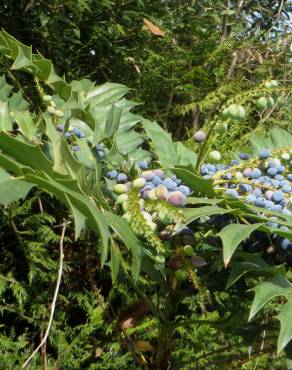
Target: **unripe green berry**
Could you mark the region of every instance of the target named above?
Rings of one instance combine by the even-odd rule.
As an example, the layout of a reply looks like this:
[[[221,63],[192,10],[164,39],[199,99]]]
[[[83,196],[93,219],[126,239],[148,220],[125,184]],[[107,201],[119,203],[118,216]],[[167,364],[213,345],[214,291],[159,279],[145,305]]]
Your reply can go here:
[[[190,245],[186,245],[183,249],[184,255],[190,257],[194,254],[194,250],[192,246]]]
[[[153,222],[148,222],[150,223],[147,223],[150,228],[152,232],[156,232],[157,230],[157,224]]]
[[[127,201],[126,201],[122,203],[122,209],[125,214],[128,210],[129,208],[129,205]]]
[[[162,255],[157,255],[156,257],[155,255],[155,259],[156,263],[160,264],[164,264],[165,262],[165,257]]]
[[[123,194],[128,192],[128,190],[129,190],[127,185],[125,184],[117,184],[113,187],[115,188],[113,189],[116,194]]]
[[[116,201],[116,204],[120,205],[127,201],[128,199],[128,195],[126,194],[122,194],[120,195],[119,195]]]
[[[54,107],[50,106],[49,107],[48,105],[47,110],[50,114],[55,114],[55,110]]]
[[[138,178],[134,180],[132,184],[133,186],[133,188],[138,189],[138,190],[144,187],[145,183],[146,183],[146,179],[144,178]]]
[[[148,198],[151,200],[156,200],[157,198],[155,191],[155,189],[151,189],[148,193]]]
[[[60,118],[62,118],[64,116],[64,112],[60,110],[56,110],[55,113],[56,116]]]
[[[222,112],[222,116],[225,118],[229,118],[229,112],[228,108],[225,108]]]
[[[276,101],[278,106],[281,107],[285,105],[286,104],[286,100],[284,96],[280,96],[276,99],[278,100]]]
[[[226,109],[228,109],[228,113],[229,117],[234,118],[232,119],[237,119],[238,115],[238,111],[237,106],[236,104],[232,104]]]
[[[176,279],[180,281],[184,281],[187,280],[188,276],[188,275],[187,271],[179,269],[180,270],[176,270],[174,274]]]
[[[264,84],[264,86],[268,89],[272,87],[272,86],[270,81],[266,81]]]
[[[268,97],[267,100],[267,104],[268,108],[273,108],[273,107],[275,103],[274,104],[274,99],[272,97]]]
[[[241,120],[245,118],[245,111],[243,106],[239,105],[237,107],[238,113],[237,117],[238,115],[238,118],[236,118]]]
[[[223,134],[227,132],[228,128],[227,123],[224,122],[224,123],[217,124],[214,129],[215,129],[215,132],[219,134]]]
[[[257,100],[256,104],[259,109],[263,110],[267,109],[268,105],[268,102],[266,97],[261,97]]]
[[[217,162],[221,160],[221,156],[220,152],[215,150],[216,151],[211,151],[209,154],[209,156],[210,160],[215,161]]]
[[[290,157],[289,153],[285,152],[281,154],[281,158],[288,161],[290,158]]]
[[[276,80],[272,80],[270,81],[271,87],[278,87],[278,82]]]

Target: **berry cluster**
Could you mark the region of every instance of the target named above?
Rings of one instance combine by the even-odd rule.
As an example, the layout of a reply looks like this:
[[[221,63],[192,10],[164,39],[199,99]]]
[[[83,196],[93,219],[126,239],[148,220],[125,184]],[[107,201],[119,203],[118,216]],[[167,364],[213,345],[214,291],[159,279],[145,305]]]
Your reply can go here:
[[[47,112],[54,116],[58,118],[62,118],[64,116],[64,112],[62,110],[58,109],[56,109],[56,105],[51,95],[45,95],[43,96],[42,97],[43,101],[47,104]]]
[[[244,162],[240,163],[234,159],[229,165],[208,163],[201,166],[201,173],[204,178],[213,179],[215,187],[218,191],[224,191],[226,196],[242,199],[244,202],[266,210],[280,212],[285,215],[292,215],[291,209],[292,193],[292,149],[283,150],[273,153],[269,149],[264,149],[259,152],[259,157],[246,163]],[[267,242],[267,249],[273,242],[273,250],[276,252],[278,248],[287,252],[286,256],[292,252],[292,240],[274,235],[272,235],[271,240]],[[275,220],[276,218],[272,216],[267,224],[268,226],[289,231],[285,226],[280,226]],[[250,160],[250,156],[246,153],[242,153],[238,156],[244,161]],[[254,245],[259,246],[259,241],[255,240],[249,243],[252,250],[256,249]],[[291,260],[292,255],[286,258]],[[270,254],[272,250],[270,247]]]
[[[176,177],[175,175],[171,177],[166,177],[165,173],[160,169],[156,169],[152,170],[148,169],[148,164],[144,161],[139,163],[139,167],[143,170],[139,177],[138,177],[131,182],[127,174],[123,173],[119,173],[115,170],[109,171],[106,176],[109,179],[114,180],[118,183],[114,187],[114,191],[117,195],[128,193],[131,187],[137,190],[139,190],[141,198],[145,200],[149,199],[152,200],[160,199],[166,200],[173,205],[177,207],[183,207],[186,199],[186,198],[190,193],[189,187],[181,184],[181,180]]]

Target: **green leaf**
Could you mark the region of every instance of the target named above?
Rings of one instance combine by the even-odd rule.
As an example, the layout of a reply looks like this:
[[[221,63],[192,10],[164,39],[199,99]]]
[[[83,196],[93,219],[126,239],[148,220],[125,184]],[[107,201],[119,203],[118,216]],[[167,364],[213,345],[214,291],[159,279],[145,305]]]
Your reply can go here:
[[[227,283],[226,289],[228,289],[240,279],[244,275],[249,272],[252,272],[262,274],[264,273],[269,274],[274,274],[278,272],[277,268],[275,268],[266,263],[260,256],[255,254],[252,254],[244,257],[249,261],[237,262],[231,264],[232,269],[229,275]]]
[[[114,104],[112,104],[111,108],[108,114],[105,126],[105,133],[108,138],[111,138],[117,131],[119,127],[122,111],[122,109],[118,107]]]
[[[88,219],[89,224],[91,228],[94,232],[98,233],[102,240],[102,248],[107,250],[108,246],[108,240],[109,236],[108,225],[104,216],[101,212],[96,206],[91,199],[72,189],[72,187],[66,186],[41,172],[36,175],[30,173],[26,174],[26,178],[33,183],[41,187],[47,191],[55,195],[56,197],[70,208],[71,204],[85,217]],[[68,183],[72,185],[72,180]],[[79,188],[75,186],[73,189],[76,187],[76,191]],[[68,198],[69,200],[72,203],[68,203]],[[77,222],[81,222],[78,219]],[[77,231],[78,233],[78,226]]]
[[[215,194],[212,183],[212,180],[202,178],[202,177],[197,175],[189,169],[185,168],[176,167],[170,169],[181,179],[183,183],[190,187],[194,192],[204,194],[212,198],[216,195]]]
[[[292,322],[291,318],[292,310],[292,301],[290,298],[287,303],[282,306],[279,313],[277,317],[280,321],[281,325],[280,326],[280,331],[278,339],[277,350],[278,354],[289,343],[292,338]]]
[[[223,228],[217,235],[221,238],[223,245],[223,258],[225,266],[227,266],[233,254],[240,243],[244,240],[249,237],[252,232],[259,228],[262,224],[257,223],[249,225],[237,224],[231,224]]]
[[[4,205],[6,206],[12,202],[21,199],[19,198],[24,198],[33,186],[32,184],[12,176],[10,174],[0,167],[0,190],[1,188],[0,197],[0,204]]]
[[[157,156],[160,163],[163,167],[178,165],[190,165],[194,167],[196,161],[196,157],[195,153],[187,148],[181,143],[177,143],[173,142],[171,135],[165,131],[155,122],[148,120],[143,120],[142,123],[147,136],[151,141],[152,149]]]
[[[4,153],[12,156],[20,163],[27,166],[45,171],[46,173],[51,174],[53,173],[52,167],[52,163],[47,159],[41,150],[39,146],[35,145],[31,145],[23,142],[17,137],[13,137],[4,132],[0,132],[0,148]]]
[[[9,109],[8,106],[8,102],[0,102],[0,131],[8,131],[12,130],[12,118],[10,115]]]
[[[33,140],[35,134],[37,130],[37,127],[33,121],[33,120],[29,111],[24,111],[22,112],[15,112],[14,115],[15,120],[19,126],[19,131],[24,135],[30,140]]]
[[[105,216],[108,222],[111,227],[117,234],[124,243],[129,249],[132,252],[134,261],[133,272],[134,279],[137,280],[139,276],[140,272],[142,256],[142,246],[140,241],[135,235],[129,225],[125,220],[118,216],[109,212],[105,212]]]
[[[119,249],[116,244],[112,241],[111,240],[110,246],[110,250],[111,256],[110,265],[112,280],[115,281],[116,281],[119,268],[121,261],[121,254]]]
[[[215,215],[221,214],[220,215],[232,212],[232,210],[228,210],[215,206],[203,206],[205,207],[192,208],[188,208],[182,209],[182,211],[184,215],[186,220],[186,224],[188,224],[197,219],[201,217]]]
[[[196,205],[205,204],[216,205],[223,201],[221,200],[223,199],[210,199],[202,197],[188,197],[186,201],[186,204],[192,204]]]
[[[264,306],[268,302],[272,299],[279,296],[283,296],[287,297],[290,292],[292,291],[291,287],[291,283],[282,275],[278,274],[252,289],[255,291],[255,296],[251,308],[248,321],[250,321]]]
[[[79,237],[83,229],[85,229],[86,223],[86,219],[87,219],[83,213],[77,208],[74,206],[72,202],[71,202],[68,197],[68,203],[71,211],[74,218],[74,228],[75,226],[74,234],[74,238],[76,241]]]
[[[290,147],[291,145],[292,139],[292,135],[286,131],[280,128],[273,128],[269,133],[269,135],[263,134],[261,133],[252,135],[249,141],[252,147],[254,155],[257,156],[260,150],[266,148],[274,150],[275,149],[285,147]]]
[[[0,100],[5,101],[7,100],[13,88],[11,85],[7,84],[6,79],[4,73],[0,78]]]

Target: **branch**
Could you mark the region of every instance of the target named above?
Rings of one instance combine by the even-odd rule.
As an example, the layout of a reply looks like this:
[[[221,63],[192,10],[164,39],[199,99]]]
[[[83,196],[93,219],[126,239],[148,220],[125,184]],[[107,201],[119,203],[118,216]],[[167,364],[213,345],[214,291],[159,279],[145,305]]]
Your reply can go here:
[[[65,222],[63,225],[60,242],[59,247],[60,255],[59,262],[59,266],[58,277],[55,290],[53,299],[51,307],[51,311],[48,325],[44,336],[41,342],[31,355],[22,366],[22,368],[25,368],[39,350],[39,349],[43,347],[46,342],[47,339],[52,325],[54,313],[56,305],[57,298],[60,286],[63,269],[63,258],[64,260],[63,246],[66,228],[67,224]]]

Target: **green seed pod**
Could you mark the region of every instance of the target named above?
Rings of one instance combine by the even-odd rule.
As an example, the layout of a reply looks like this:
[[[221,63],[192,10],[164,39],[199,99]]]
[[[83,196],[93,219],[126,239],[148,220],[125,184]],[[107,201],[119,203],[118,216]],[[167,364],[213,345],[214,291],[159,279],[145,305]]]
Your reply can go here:
[[[174,276],[175,274],[175,278],[180,281],[184,281],[187,280],[188,276],[188,275],[187,271],[179,269],[180,270],[176,270]]]
[[[268,97],[267,100],[267,104],[268,108],[273,108],[273,107],[275,103],[274,104],[274,99],[272,97]]]
[[[268,105],[268,102],[266,97],[261,97],[257,100],[256,104],[257,108],[261,110],[263,110],[267,109]]]
[[[194,250],[192,246],[190,245],[186,245],[183,250],[185,256],[191,257],[194,253]]]
[[[56,110],[55,113],[56,116],[60,118],[62,118],[64,116],[64,112],[60,110]]]
[[[117,184],[113,187],[115,188],[113,189],[116,194],[123,194],[128,192],[128,190],[129,190],[127,185],[125,184]]]
[[[227,123],[224,122],[224,123],[217,124],[214,129],[215,129],[215,132],[222,135],[223,134],[227,132],[228,128]]]
[[[145,178],[136,178],[133,182],[133,184],[132,182],[133,188],[140,190],[139,189],[143,188],[146,182]]]
[[[218,162],[221,160],[221,156],[220,152],[215,150],[216,151],[211,151],[209,154],[209,159],[213,161]]]

